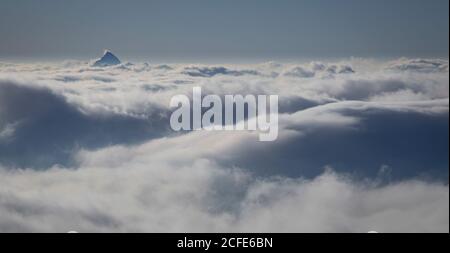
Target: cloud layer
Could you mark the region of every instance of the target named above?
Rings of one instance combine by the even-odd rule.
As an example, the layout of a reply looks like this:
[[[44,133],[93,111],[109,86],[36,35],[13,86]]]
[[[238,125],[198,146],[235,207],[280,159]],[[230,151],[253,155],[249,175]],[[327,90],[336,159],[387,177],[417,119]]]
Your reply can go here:
[[[242,232],[366,232],[373,229],[382,232],[449,232],[448,147],[448,61],[437,59],[403,59],[387,62],[364,59],[351,59],[337,62],[285,63],[269,63],[246,65],[155,65],[147,63],[125,63],[117,66],[102,68],[91,67],[87,62],[68,61],[63,63],[24,64],[0,63],[0,232],[64,232],[70,230],[108,232],[208,232],[213,231]],[[192,86],[200,86],[205,94],[278,94],[280,98],[280,131],[278,140],[270,143],[259,143],[256,132],[172,132],[168,127],[171,110],[168,106],[171,97],[179,93],[191,96]]]

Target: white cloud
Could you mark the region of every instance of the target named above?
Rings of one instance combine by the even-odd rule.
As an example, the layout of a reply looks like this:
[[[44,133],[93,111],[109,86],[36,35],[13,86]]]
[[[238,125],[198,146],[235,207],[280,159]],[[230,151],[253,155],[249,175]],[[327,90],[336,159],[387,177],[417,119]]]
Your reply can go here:
[[[312,180],[281,178],[257,179],[238,169],[220,168],[209,160],[199,159],[190,166],[149,166],[136,160],[126,164],[122,168],[88,167],[76,170],[51,169],[44,172],[30,171],[1,171],[0,210],[0,232],[64,232],[72,230],[83,232],[217,232],[366,232],[372,230],[383,232],[448,232],[449,190],[447,185],[417,181],[407,181],[378,187],[372,183],[357,183],[345,176],[328,172]]]
[[[19,124],[17,123],[11,123],[7,124],[1,128],[0,129],[0,142],[2,141],[6,141],[14,135],[15,129],[15,127]],[[1,127],[1,123],[0,125]]]

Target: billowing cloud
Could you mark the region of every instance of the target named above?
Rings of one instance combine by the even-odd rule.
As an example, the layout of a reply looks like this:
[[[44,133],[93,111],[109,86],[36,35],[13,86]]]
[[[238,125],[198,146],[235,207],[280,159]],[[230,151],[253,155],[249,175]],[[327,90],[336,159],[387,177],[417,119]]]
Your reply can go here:
[[[333,64],[327,65],[323,63],[317,62],[313,62],[308,65],[298,66],[294,66],[286,70],[283,75],[287,76],[305,78],[310,78],[318,76],[325,77],[331,77],[336,74],[345,74],[356,73],[351,66],[343,64],[337,64],[339,65]]]
[[[404,71],[421,72],[425,73],[440,72],[449,72],[449,65],[448,60],[438,59],[413,59],[403,58],[394,61],[389,64],[387,68],[393,70]]]
[[[153,114],[145,115],[139,115],[128,113],[113,113],[85,112],[77,106],[66,101],[64,97],[51,91],[47,88],[40,88],[0,81],[0,141],[0,163],[14,166],[43,168],[58,164],[68,165],[73,152],[81,147],[88,148],[95,148],[119,143],[126,144],[137,143],[143,140],[163,136],[162,132],[167,131],[169,127],[163,110],[159,110],[155,105]]]
[[[199,159],[189,166],[173,166],[163,163],[158,166],[150,166],[135,159],[121,168],[97,167],[86,167],[76,170],[54,168],[44,172],[32,171],[0,171],[0,213],[0,232],[65,232],[73,230],[84,232],[260,232],[365,232],[373,230],[381,232],[448,232],[449,190],[447,185],[414,180],[380,186],[378,181],[354,182],[351,178],[328,171],[313,180],[285,178],[256,178],[237,168],[222,168],[207,160]]]
[[[197,77],[212,77],[216,75],[229,75],[233,76],[250,75],[259,75],[260,73],[254,70],[231,70],[224,67],[200,67],[192,66],[190,67],[186,67],[183,73],[184,73],[190,76]]]

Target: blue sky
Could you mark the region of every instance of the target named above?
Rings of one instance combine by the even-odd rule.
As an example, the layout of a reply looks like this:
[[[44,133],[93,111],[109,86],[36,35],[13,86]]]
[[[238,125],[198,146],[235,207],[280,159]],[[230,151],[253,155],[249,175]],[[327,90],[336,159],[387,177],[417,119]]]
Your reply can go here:
[[[153,59],[248,59],[252,58],[271,59],[327,58],[356,56],[361,57],[437,57],[448,58],[449,16],[449,0],[335,0],[269,1],[265,0],[221,1],[166,1],[103,1],[3,0],[0,4],[0,58],[83,58],[97,56],[106,47],[126,58]]]

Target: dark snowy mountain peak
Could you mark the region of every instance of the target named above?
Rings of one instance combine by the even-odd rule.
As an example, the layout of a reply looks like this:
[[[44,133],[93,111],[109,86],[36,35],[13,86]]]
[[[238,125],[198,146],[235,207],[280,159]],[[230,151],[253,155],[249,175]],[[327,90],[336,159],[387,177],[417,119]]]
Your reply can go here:
[[[106,49],[102,57],[93,64],[93,66],[100,67],[110,66],[119,64],[121,63],[119,59],[110,51]]]

